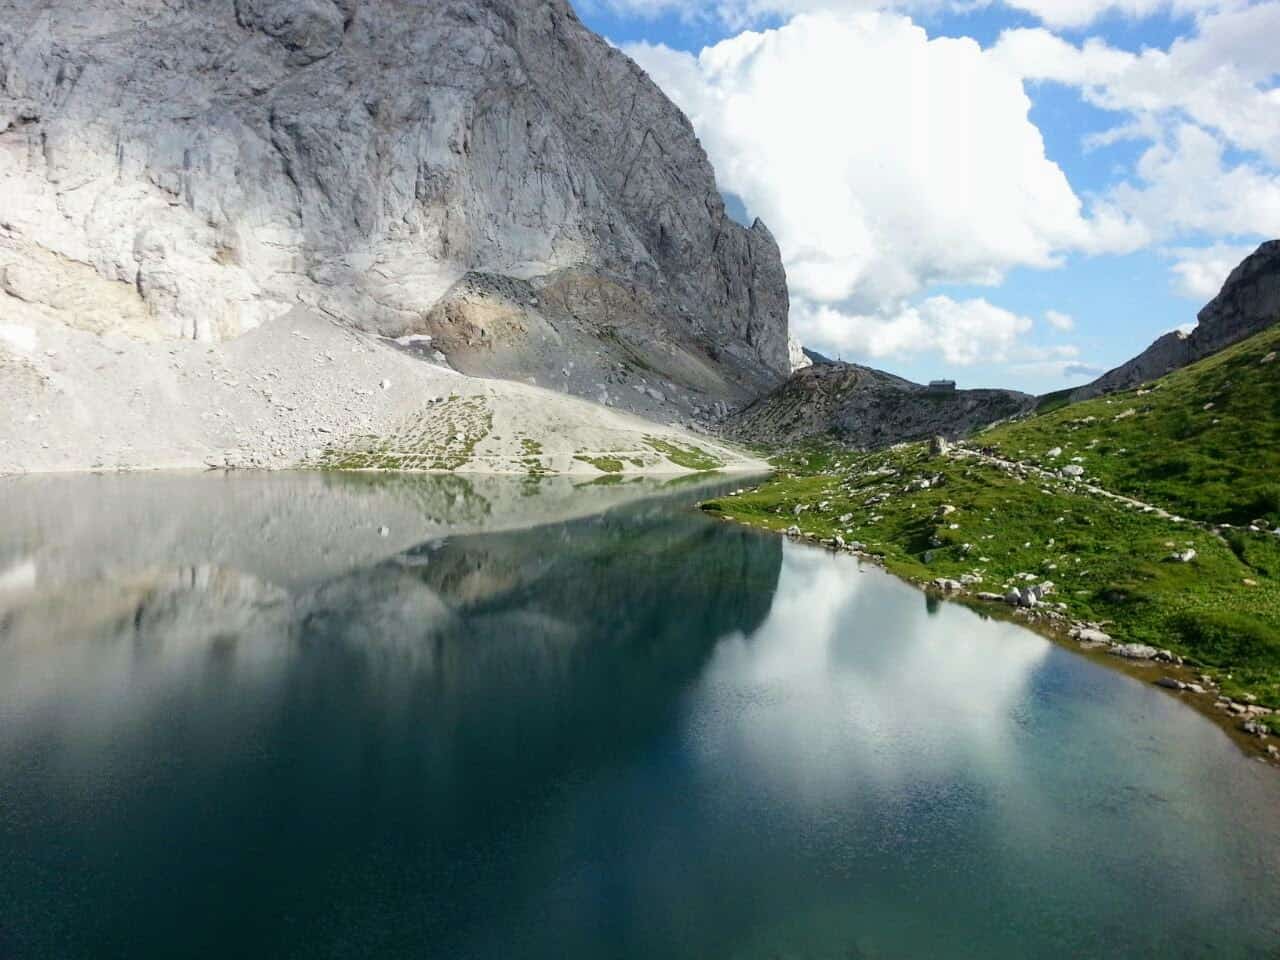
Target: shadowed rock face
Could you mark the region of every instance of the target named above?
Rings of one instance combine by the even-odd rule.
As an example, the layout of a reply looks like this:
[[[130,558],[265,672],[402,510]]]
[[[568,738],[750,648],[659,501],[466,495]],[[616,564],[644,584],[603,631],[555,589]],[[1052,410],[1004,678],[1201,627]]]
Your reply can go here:
[[[874,369],[846,363],[818,362],[793,374],[783,385],[727,421],[727,432],[738,439],[768,444],[789,443],[812,437],[828,437],[868,450],[939,435],[957,440],[995,421],[1032,411],[1037,403],[1034,397],[1010,390],[982,390],[938,391]]]
[[[350,324],[389,335],[433,333],[466,371],[538,378],[591,397],[634,379],[733,400],[754,396],[788,373],[787,292],[777,245],[762,223],[745,230],[726,216],[709,164],[687,120],[634,63],[583,27],[564,0],[210,0],[198,3],[155,0],[0,0],[0,190],[7,199],[0,224],[0,302],[37,319],[151,338],[224,339],[238,335],[302,302]],[[598,355],[566,374],[567,360]]]
[[[1140,355],[1073,393],[1071,399],[1076,401],[1134,388],[1195,362],[1249,337],[1280,320],[1280,239],[1264,243],[1232,272],[1219,295],[1200,312],[1196,328],[1188,334],[1175,331],[1162,336]]]

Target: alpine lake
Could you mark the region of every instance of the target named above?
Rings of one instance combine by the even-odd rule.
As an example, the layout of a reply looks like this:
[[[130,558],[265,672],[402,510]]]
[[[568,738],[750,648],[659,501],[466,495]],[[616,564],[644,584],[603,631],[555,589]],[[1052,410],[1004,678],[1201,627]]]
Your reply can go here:
[[[1221,729],[1165,692],[1008,623],[930,598],[870,564],[702,516],[693,504],[743,480],[593,482],[489,477],[215,473],[0,478],[0,958],[618,958],[831,958],[1275,958],[1280,952],[1280,776],[1245,755]]]

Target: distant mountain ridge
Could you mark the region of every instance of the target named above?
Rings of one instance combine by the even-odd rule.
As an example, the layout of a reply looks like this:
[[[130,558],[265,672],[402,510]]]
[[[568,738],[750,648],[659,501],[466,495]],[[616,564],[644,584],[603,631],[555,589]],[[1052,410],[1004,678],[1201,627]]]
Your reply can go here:
[[[819,437],[871,449],[936,435],[956,440],[998,421],[1112,393],[1129,390],[1226,349],[1280,322],[1280,239],[1264,243],[1232,272],[1219,295],[1200,312],[1198,326],[1189,334],[1174,332],[1161,337],[1147,351],[1088,385],[1038,398],[1009,390],[962,390],[940,395],[926,387],[872,368],[835,361],[805,348],[804,354],[814,365],[795,372],[787,382],[730,418],[725,425],[728,435],[750,442],[784,445]]]
[[[1250,337],[1280,320],[1280,239],[1264,243],[1232,271],[1218,296],[1199,313],[1197,326],[1189,333],[1174,331],[1159,338],[1143,353],[1069,395],[1072,402],[1130,389],[1179,369]]]
[[[728,435],[738,440],[764,444],[787,444],[810,438],[835,439],[868,449],[939,435],[956,440],[994,421],[1034,411],[1038,398],[1014,391],[934,389],[869,367],[821,359],[793,374],[782,386],[729,418],[725,425]]]

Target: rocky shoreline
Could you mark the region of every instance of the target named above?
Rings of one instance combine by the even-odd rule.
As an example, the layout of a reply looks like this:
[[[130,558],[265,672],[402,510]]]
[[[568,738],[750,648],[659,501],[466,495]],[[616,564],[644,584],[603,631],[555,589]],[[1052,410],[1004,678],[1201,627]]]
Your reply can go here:
[[[1210,675],[1198,673],[1174,652],[1142,644],[1117,642],[1106,631],[1107,624],[1072,619],[1064,606],[1046,599],[1054,594],[1054,583],[1042,580],[1003,594],[969,590],[970,585],[946,578],[921,579],[891,568],[882,557],[868,551],[863,543],[806,533],[795,525],[780,533],[771,527],[718,513],[719,519],[858,558],[941,600],[958,602],[986,616],[1018,622],[1042,636],[1108,667],[1165,690],[1218,725],[1245,753],[1280,770],[1280,749],[1267,726],[1258,720],[1275,712],[1248,694],[1236,699],[1225,695]],[[1159,676],[1153,677],[1152,670],[1159,665]]]

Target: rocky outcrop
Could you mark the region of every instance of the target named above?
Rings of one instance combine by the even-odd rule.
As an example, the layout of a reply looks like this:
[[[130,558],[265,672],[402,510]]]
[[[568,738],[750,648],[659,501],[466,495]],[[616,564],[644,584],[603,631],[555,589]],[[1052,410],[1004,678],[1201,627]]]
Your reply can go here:
[[[812,366],[814,362],[806,352],[801,343],[792,336],[789,343],[789,360],[790,372],[794,373],[799,370]]]
[[[685,415],[709,398],[742,402],[789,373],[786,285],[777,245],[761,222],[746,230],[727,217],[708,161],[687,120],[632,61],[581,25],[565,0],[206,0],[0,0],[0,298],[0,317],[28,325],[59,323],[139,338],[217,341],[237,337],[301,303],[347,324],[388,336],[434,336],[460,369],[526,379],[628,406],[653,400],[639,385],[664,392],[657,411]]]
[[[793,374],[787,382],[725,422],[726,433],[740,440],[768,444],[787,444],[813,437],[827,437],[865,449],[875,449],[901,442],[937,437],[959,439],[993,422],[1033,411],[1038,401],[1029,395],[1007,390],[956,390],[941,392],[874,369],[847,363],[818,362]]]
[[[1280,320],[1280,239],[1264,243],[1232,272],[1219,295],[1200,312],[1197,326],[1189,333],[1174,331],[1162,336],[1140,355],[1071,394],[1071,401],[1088,399],[1110,393],[1132,389],[1204,358],[1253,335]]]

